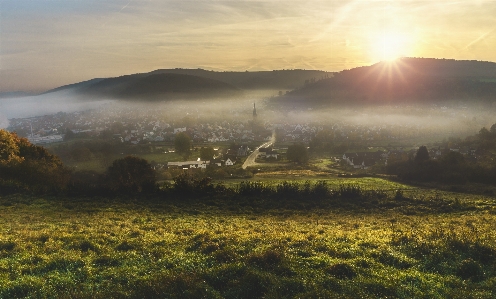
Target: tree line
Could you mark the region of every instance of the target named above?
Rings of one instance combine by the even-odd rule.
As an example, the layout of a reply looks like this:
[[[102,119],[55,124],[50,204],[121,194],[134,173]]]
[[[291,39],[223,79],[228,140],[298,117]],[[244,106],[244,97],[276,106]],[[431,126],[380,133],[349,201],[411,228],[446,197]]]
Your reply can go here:
[[[451,184],[480,183],[485,184],[496,185],[496,163],[483,163],[470,161],[462,154],[458,152],[449,150],[437,159],[430,158],[427,146],[420,146],[417,151],[415,156],[407,161],[401,161],[389,164],[386,168],[387,173],[396,175],[401,179],[409,181],[428,182],[433,182]],[[496,123],[490,129],[482,128],[479,133],[475,138],[479,148],[487,150],[492,150],[496,149]]]

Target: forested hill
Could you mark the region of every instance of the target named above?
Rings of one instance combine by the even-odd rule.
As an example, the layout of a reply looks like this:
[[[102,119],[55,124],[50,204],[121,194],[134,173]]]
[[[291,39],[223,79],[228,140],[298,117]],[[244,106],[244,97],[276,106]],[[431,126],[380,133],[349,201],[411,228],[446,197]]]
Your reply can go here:
[[[213,79],[225,82],[244,90],[263,89],[271,89],[290,90],[302,87],[305,83],[305,81],[312,81],[332,76],[333,73],[329,72],[314,70],[302,70],[298,69],[292,70],[282,70],[246,72],[234,72],[230,71],[222,72],[211,71],[200,69],[184,69],[178,68],[176,69],[162,69],[151,72],[151,74],[166,73],[171,73],[192,75],[207,78]]]
[[[138,74],[106,79],[86,87],[79,92],[85,95],[100,96],[113,98],[132,99],[142,99],[147,100],[162,99],[170,97],[178,98],[185,97],[198,97],[205,98],[226,95],[239,94],[241,91],[237,88],[227,83],[216,80],[189,75],[179,74]]]
[[[475,61],[461,61],[441,59],[411,58],[403,58],[393,62],[382,62],[369,66],[356,68],[339,72],[332,77],[309,84],[284,96],[273,99],[273,104],[282,104],[292,106],[302,106],[315,105],[320,106],[332,104],[384,104],[407,103],[426,103],[463,100],[480,101],[491,103],[496,101],[496,63]]]
[[[162,100],[170,98],[178,99],[179,98],[205,98],[240,94],[241,90],[227,83],[212,79],[189,75],[179,74],[145,74],[136,74],[104,79],[95,79],[65,86],[46,92],[71,91],[78,95],[90,98],[109,98],[133,100]]]
[[[145,73],[134,74],[111,78],[97,78],[82,82],[63,86],[47,91],[46,93],[65,91],[73,92],[81,96],[120,98],[127,99],[163,99],[169,96],[176,98],[181,96],[188,97],[201,95],[202,97],[219,96],[229,94],[238,94],[243,90],[278,90],[287,91],[304,86],[305,82],[312,82],[324,78],[332,76],[330,72],[307,70],[284,70],[249,72],[219,72],[200,69],[163,69]]]

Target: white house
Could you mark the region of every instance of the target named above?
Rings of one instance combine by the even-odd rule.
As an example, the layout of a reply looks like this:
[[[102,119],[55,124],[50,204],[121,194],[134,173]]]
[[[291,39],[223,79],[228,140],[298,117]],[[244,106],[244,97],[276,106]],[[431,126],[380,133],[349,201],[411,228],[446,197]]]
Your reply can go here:
[[[236,163],[234,162],[229,158],[225,161],[225,165],[228,166],[232,166]]]
[[[174,128],[174,134],[176,134],[180,132],[184,132],[186,131],[186,127],[181,127],[183,128]]]
[[[197,168],[206,169],[207,165],[210,164],[210,161],[185,161],[181,162],[168,162],[167,165],[169,167],[179,167],[184,169],[191,168]]]

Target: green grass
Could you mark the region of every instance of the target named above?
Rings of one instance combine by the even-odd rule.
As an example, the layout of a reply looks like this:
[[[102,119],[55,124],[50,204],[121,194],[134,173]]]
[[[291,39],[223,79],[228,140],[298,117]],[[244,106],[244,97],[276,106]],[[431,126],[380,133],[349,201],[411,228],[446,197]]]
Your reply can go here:
[[[348,179],[336,178],[327,182],[337,186],[346,182],[375,190],[396,187],[406,190],[397,200],[408,197],[411,206],[425,206],[444,199],[456,200],[455,204],[464,207],[446,212],[431,210],[424,212],[419,207],[413,215],[402,208],[383,206],[375,210],[331,208],[262,208],[256,203],[208,198],[192,200],[173,200],[169,198],[150,200],[139,199],[67,198],[33,197],[18,195],[0,197],[0,298],[296,298],[494,298],[496,287],[496,209],[494,198],[414,188],[375,178]]]
[[[251,181],[257,181],[265,183],[271,186],[274,186],[289,179],[292,182],[302,185],[308,182],[313,184],[320,181],[324,181],[331,188],[337,189],[342,185],[354,185],[358,186],[364,190],[373,190],[377,189],[393,191],[398,189],[409,190],[418,189],[418,188],[403,184],[386,180],[386,179],[372,177],[354,178],[348,178],[332,176],[326,174],[322,174],[310,172],[295,171],[294,173],[290,172],[285,172],[263,173],[254,177]],[[245,180],[241,179],[234,179],[230,180],[219,181],[226,186],[234,186]]]
[[[90,170],[98,172],[103,173],[112,162],[113,161],[122,158],[126,155],[114,155],[106,163],[102,163],[102,161],[97,159],[92,159],[84,162],[68,161],[63,162],[69,167],[74,168],[77,170]],[[175,153],[151,153],[147,154],[132,154],[135,156],[145,159],[149,162],[155,161],[157,163],[162,163],[164,164],[168,162],[181,161],[185,159],[183,157]]]

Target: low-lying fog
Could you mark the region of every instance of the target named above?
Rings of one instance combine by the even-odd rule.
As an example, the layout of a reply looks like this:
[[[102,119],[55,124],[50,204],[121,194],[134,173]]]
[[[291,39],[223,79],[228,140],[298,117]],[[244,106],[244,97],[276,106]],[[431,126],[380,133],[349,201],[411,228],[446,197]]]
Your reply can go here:
[[[98,108],[103,104],[114,102],[116,100],[110,100],[100,99],[92,101],[87,101],[79,99],[69,92],[57,92],[56,94],[52,93],[35,96],[7,98],[0,98],[0,127],[7,127],[7,119],[18,118],[23,118],[54,114],[58,112],[72,112]]]
[[[171,101],[159,103],[155,102],[138,102],[101,99],[83,100],[74,96],[67,92],[60,92],[30,97],[0,99],[0,128],[8,127],[8,119],[17,118],[23,118],[54,114],[58,112],[71,112],[95,109],[99,111],[99,117],[108,118],[111,123],[122,121],[124,116],[128,119],[158,120],[177,125],[183,125],[186,117],[189,124],[212,122],[232,121],[247,122],[252,120],[253,105],[255,101],[258,115],[257,119],[261,123],[297,124],[316,123],[323,125],[336,124],[378,127],[399,128],[406,127],[418,129],[419,134],[426,134],[443,136],[464,136],[476,134],[482,126],[489,127],[496,122],[494,107],[470,106],[459,104],[455,105],[393,106],[312,109],[296,111],[290,111],[266,106],[269,97],[276,93],[273,91],[261,91],[254,93],[249,93],[240,98],[210,100]]]

